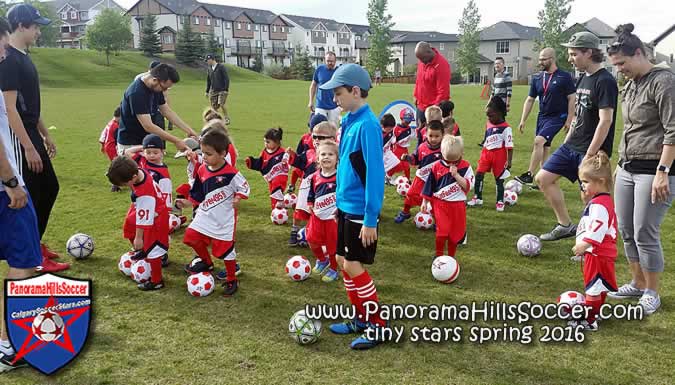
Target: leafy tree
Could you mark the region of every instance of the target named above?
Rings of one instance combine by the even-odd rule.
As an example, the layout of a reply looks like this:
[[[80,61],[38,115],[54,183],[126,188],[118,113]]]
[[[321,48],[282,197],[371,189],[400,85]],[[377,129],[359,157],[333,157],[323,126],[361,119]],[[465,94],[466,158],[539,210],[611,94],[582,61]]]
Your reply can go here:
[[[459,46],[457,52],[457,61],[459,65],[460,73],[466,74],[470,74],[474,72],[478,64],[479,58],[479,53],[478,49],[480,40],[480,35],[479,26],[481,17],[477,6],[474,0],[469,0],[462,13],[462,17],[459,21],[459,29],[460,35]]]
[[[129,43],[133,38],[130,19],[126,16],[112,9],[104,9],[96,18],[95,22],[87,28],[85,37],[88,47],[106,53],[106,64],[110,66],[110,54],[121,50],[127,47]]]
[[[301,80],[312,80],[314,72],[314,68],[313,68],[308,54],[300,44],[296,44],[297,49],[295,51],[293,56],[293,60],[291,66],[291,72],[296,79]]]
[[[162,49],[160,39],[157,28],[157,17],[151,14],[146,16],[143,21],[143,26],[140,38],[140,49],[144,55],[151,57],[162,53]]]
[[[390,41],[391,29],[394,25],[391,14],[387,14],[387,0],[370,0],[368,7],[367,16],[369,24],[370,35],[368,39],[370,43],[370,47],[366,61],[366,68],[372,74],[378,69],[385,75],[387,71],[387,67],[392,61],[392,55]]]
[[[218,41],[213,31],[206,35],[205,48],[205,53],[214,55],[219,58],[222,58],[223,49],[222,45]]]
[[[569,36],[565,32],[566,28],[567,18],[571,11],[571,4],[574,0],[545,0],[544,8],[538,12],[538,16],[541,34],[541,38],[535,42],[536,49],[540,50],[547,47],[555,48],[556,52],[556,60],[558,67],[569,71],[572,69],[567,60],[567,52],[560,44],[567,42]]]
[[[187,65],[195,65],[203,59],[204,49],[204,43],[198,33],[193,32],[189,23],[185,23],[178,33],[175,53],[176,59],[179,63]]]

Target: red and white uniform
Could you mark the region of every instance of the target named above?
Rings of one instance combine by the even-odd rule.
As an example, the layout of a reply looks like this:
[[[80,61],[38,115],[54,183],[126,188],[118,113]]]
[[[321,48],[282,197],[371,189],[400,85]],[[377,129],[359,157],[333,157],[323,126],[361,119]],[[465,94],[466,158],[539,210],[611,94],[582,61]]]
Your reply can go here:
[[[141,228],[144,230],[143,239],[143,250],[146,254],[146,258],[159,258],[168,252],[169,246],[169,211],[166,206],[164,196],[158,185],[154,180],[148,170],[141,169],[144,175],[143,181],[132,186],[132,197],[133,201],[128,211],[123,230],[125,238],[129,240],[133,243],[136,233],[136,228]]]
[[[393,134],[394,132],[395,142],[392,147],[392,150],[399,160],[402,155],[406,155],[409,153],[409,149],[411,142],[413,138],[412,133],[412,128],[409,126],[405,127],[398,124],[394,129]]]
[[[119,123],[113,118],[106,126],[102,131],[100,135],[99,142],[102,146],[102,150],[108,157],[112,161],[117,155],[117,148],[116,150],[117,142],[116,140],[117,136],[117,132],[119,127]]]
[[[599,295],[603,292],[613,291],[617,290],[615,271],[615,263],[617,255],[616,243],[617,239],[617,221],[613,202],[610,193],[602,193],[595,196],[587,205],[577,227],[576,240],[591,244],[584,254],[583,273],[586,294],[594,296]]]
[[[335,214],[337,210],[336,199],[336,173],[330,176],[324,176],[319,169],[310,178],[310,186],[307,199],[308,204],[312,209],[312,214],[307,225],[306,238],[309,243],[326,247],[328,255],[333,255],[336,253],[337,241],[337,223],[335,219]]]
[[[289,162],[292,166],[303,170],[303,177],[298,191],[296,204],[294,212],[294,218],[297,220],[309,220],[309,213],[307,200],[311,182],[311,177],[317,170],[317,158],[315,149],[311,146],[304,154],[296,154],[290,158]]]
[[[234,167],[236,167],[237,153],[238,153],[235,147],[231,142],[228,147],[228,150],[226,155],[225,156],[225,161],[227,162]]]
[[[278,201],[283,201],[284,197],[284,191],[288,180],[289,164],[284,159],[285,152],[283,148],[279,147],[273,152],[269,152],[267,149],[263,149],[259,158],[248,157],[247,161],[247,165],[250,169],[255,170],[260,172],[265,180],[268,184],[270,196],[273,209]]]
[[[449,237],[451,242],[457,244],[463,239],[466,232],[466,205],[467,195],[474,183],[474,173],[468,161],[462,159],[456,164],[458,173],[462,177],[468,181],[467,186],[464,190],[450,173],[450,163],[443,160],[434,163],[429,174],[422,193],[423,197],[428,200],[431,204],[436,225],[436,237]]]
[[[197,177],[190,192],[191,199],[200,203],[194,218],[185,234],[184,243],[189,245],[194,237],[209,240],[213,248],[213,253],[217,258],[232,260],[236,258],[236,253],[234,249],[234,245],[237,217],[237,211],[232,205],[235,195],[243,199],[247,199],[250,193],[250,186],[241,173],[227,162],[223,167],[217,170],[210,170],[206,165],[202,165],[197,172]]]
[[[393,130],[389,132],[383,131],[383,157],[385,172],[389,175],[392,171],[398,167],[401,162],[399,157],[395,155],[392,149],[396,143],[396,137]]]
[[[159,186],[164,196],[166,206],[170,208],[172,207],[172,198],[173,188],[168,166],[164,164],[157,164],[149,162],[141,153],[137,153],[132,156],[132,158],[139,166],[141,168],[149,171],[152,177]]]
[[[514,148],[512,128],[505,122],[495,125],[488,122],[486,128],[485,137],[481,154],[478,164],[477,172],[482,174],[491,170],[495,178],[502,179],[509,178],[510,174],[506,167],[508,160],[508,151]]]
[[[410,188],[406,196],[405,204],[411,206],[419,206],[422,201],[421,194],[432,168],[433,164],[439,161],[442,157],[440,151],[440,145],[436,148],[430,147],[429,143],[425,141],[417,149],[412,155],[408,157],[410,163],[417,166],[416,175]]]
[[[313,148],[313,142],[311,133],[305,133],[301,138],[297,146],[296,150],[296,154],[303,155],[308,149]],[[304,171],[301,169],[293,166],[293,171],[294,177],[293,181],[295,181],[302,176]]]

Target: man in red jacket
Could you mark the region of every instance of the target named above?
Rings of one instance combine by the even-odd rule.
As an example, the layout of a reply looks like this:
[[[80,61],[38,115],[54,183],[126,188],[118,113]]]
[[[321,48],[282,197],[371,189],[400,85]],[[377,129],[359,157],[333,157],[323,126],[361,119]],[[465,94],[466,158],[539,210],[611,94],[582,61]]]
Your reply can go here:
[[[419,61],[418,63],[416,81],[414,92],[414,97],[417,110],[417,128],[421,127],[424,122],[425,124],[424,111],[428,107],[450,99],[450,88],[451,70],[448,62],[439,52],[428,43],[423,41],[418,43],[415,50],[415,54]]]

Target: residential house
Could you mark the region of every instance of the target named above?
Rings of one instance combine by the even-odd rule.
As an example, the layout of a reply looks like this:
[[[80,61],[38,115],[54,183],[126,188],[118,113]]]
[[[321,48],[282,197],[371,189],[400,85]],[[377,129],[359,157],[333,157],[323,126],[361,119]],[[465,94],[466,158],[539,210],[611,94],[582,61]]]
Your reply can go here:
[[[617,73],[616,69],[612,66],[607,57],[606,52],[607,47],[615,41],[616,41],[617,35],[613,28],[595,17],[583,23],[575,23],[565,31],[565,36],[570,36],[575,33],[584,31],[591,32],[599,38],[600,42],[599,48],[605,55],[605,59],[602,66],[616,77]],[[559,47],[563,49],[565,48]]]
[[[402,75],[405,66],[416,65],[418,61],[415,55],[415,49],[417,44],[421,41],[426,41],[442,55],[450,64],[451,68],[456,68],[455,62],[456,58],[455,53],[457,49],[459,40],[459,36],[455,34],[445,34],[434,31],[422,32],[392,31],[392,36],[390,43],[392,50],[393,60],[392,64],[388,67],[388,71],[395,75]]]
[[[85,48],[82,39],[84,37],[87,26],[92,24],[99,13],[103,10],[107,8],[115,9],[121,13],[125,11],[123,7],[111,0],[55,0],[47,3],[54,9],[61,21],[60,30],[60,35],[57,39],[57,44],[62,48]]]
[[[355,35],[349,25],[329,19],[283,14],[280,16],[294,27],[291,37],[294,46],[300,46],[307,51],[311,59],[315,66],[323,63],[325,54],[328,52],[335,52],[338,64],[343,63],[356,62],[354,43],[355,39]]]
[[[522,25],[514,22],[502,21],[480,30],[479,54],[483,56],[476,74],[472,74],[470,77],[481,82],[494,79],[494,68],[485,65],[487,61],[494,61],[496,57],[503,57],[507,71],[511,74],[513,81],[522,81],[527,80],[529,75],[538,70],[538,54],[535,50],[535,41],[541,37],[539,28]]]
[[[675,53],[675,30],[675,24],[673,25],[650,42],[645,45],[655,63],[662,63],[664,62],[670,66],[675,72],[675,63],[674,59]],[[657,49],[661,52],[656,51]]]

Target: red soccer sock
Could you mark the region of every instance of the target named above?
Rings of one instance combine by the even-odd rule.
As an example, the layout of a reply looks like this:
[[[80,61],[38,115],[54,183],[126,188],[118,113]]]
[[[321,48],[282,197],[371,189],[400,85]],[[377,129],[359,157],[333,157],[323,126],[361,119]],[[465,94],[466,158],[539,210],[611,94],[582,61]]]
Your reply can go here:
[[[592,296],[587,294],[585,297],[586,302],[586,306],[590,306],[591,308],[588,319],[587,320],[589,324],[594,322],[597,318],[600,311],[600,307],[602,306],[604,302],[606,297],[606,293],[602,292],[600,296]]]
[[[410,213],[411,205],[407,204],[404,204],[403,210],[402,210],[405,214],[409,214]]]
[[[291,174],[291,180],[290,185],[293,186],[294,189],[296,184],[299,178],[299,174],[294,171],[292,171]]]
[[[379,301],[374,283],[366,270],[361,274],[351,279],[355,287],[359,301],[361,310],[361,314],[365,316],[365,303],[370,302],[379,303]],[[363,318],[363,320],[380,326],[384,326],[386,325],[385,321],[381,319],[379,311],[375,314],[368,314],[368,319]]]
[[[336,258],[336,254],[334,253],[329,255],[329,264],[330,268],[336,271],[338,271],[338,268]]]
[[[205,263],[209,265],[213,265],[213,264],[208,248],[206,244],[202,242],[192,244],[188,245],[191,246],[202,260]]]
[[[444,253],[446,241],[450,240],[446,237],[437,236],[436,239],[436,256],[440,256],[444,255]]]
[[[343,281],[349,301],[355,307],[357,311],[357,315],[361,315],[360,304],[359,299],[353,282],[351,278],[347,273],[343,271]]]
[[[146,258],[146,261],[150,264],[151,268],[151,281],[153,284],[157,284],[161,282],[162,282],[162,264],[161,257],[157,257],[159,258]]]
[[[453,242],[452,240],[448,238],[448,253],[447,255],[454,257],[455,257],[457,247],[457,243]]]
[[[326,260],[326,255],[324,251],[322,246],[320,245],[310,243],[310,247],[314,255],[317,259],[317,260],[321,262],[325,262]]]
[[[271,198],[271,208],[274,209],[277,207],[277,203],[280,202],[280,201],[274,198]]]
[[[236,274],[235,276],[236,270],[236,259],[231,259],[233,260],[224,260],[225,267],[227,272],[227,276],[226,280],[227,282],[236,281]]]
[[[407,179],[410,180],[410,166],[408,165],[404,171],[404,173]]]

